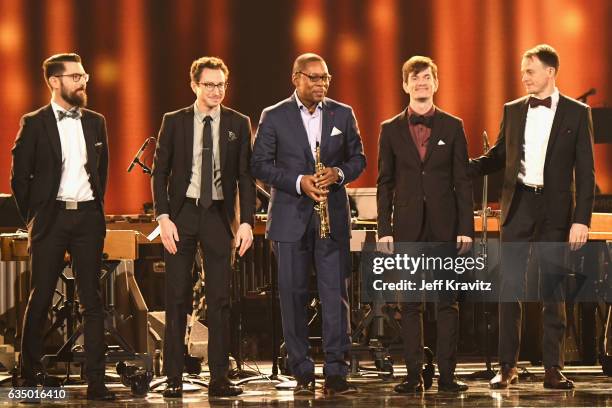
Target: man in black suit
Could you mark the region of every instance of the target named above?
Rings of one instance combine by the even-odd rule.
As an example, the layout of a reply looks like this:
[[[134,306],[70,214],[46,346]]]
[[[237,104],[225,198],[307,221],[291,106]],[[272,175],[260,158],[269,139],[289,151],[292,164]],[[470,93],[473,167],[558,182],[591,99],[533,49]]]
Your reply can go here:
[[[86,85],[89,79],[77,54],[56,54],[43,62],[44,78],[51,92],[51,103],[23,117],[13,150],[11,185],[20,212],[28,227],[31,258],[31,290],[24,321],[21,356],[21,373],[25,386],[35,386],[44,381],[45,374],[42,369],[43,341],[42,331],[59,277],[64,267],[64,256],[67,250],[72,257],[72,266],[75,273],[80,303],[84,308],[83,316],[86,359],[85,371],[88,383],[87,398],[97,400],[112,400],[115,395],[104,386],[105,356],[104,327],[104,314],[99,282],[104,239],[106,231],[103,208],[107,177],[108,149],[105,119],[102,115],[84,108],[87,104]]]
[[[497,376],[490,381],[491,388],[505,388],[518,380],[516,365],[519,353],[522,314],[521,305],[530,241],[539,243],[535,249],[538,254],[543,292],[543,363],[545,367],[544,388],[571,389],[574,384],[561,373],[564,362],[564,338],[566,326],[565,304],[557,293],[563,278],[554,263],[554,259],[562,259],[564,250],[557,245],[541,243],[569,242],[572,250],[580,248],[587,241],[594,197],[594,167],[592,122],[590,108],[586,105],[560,94],[554,83],[559,67],[559,56],[551,46],[541,44],[525,52],[521,64],[522,80],[528,95],[506,104],[497,142],[487,154],[470,162],[470,174],[474,176],[487,174],[505,168],[501,204],[501,237],[502,241],[501,298],[499,318],[499,357],[501,368]]]
[[[410,97],[409,106],[396,116],[382,123],[379,145],[377,195],[379,244],[385,252],[393,252],[393,243],[410,242],[455,242],[459,255],[467,252],[471,247],[474,232],[473,223],[471,182],[467,175],[467,146],[462,121],[436,107],[433,102],[433,97],[438,88],[437,66],[429,57],[415,56],[405,62],[402,69],[403,89]],[[439,391],[467,391],[467,385],[455,379],[456,351],[458,339],[459,312],[456,292],[447,291],[439,293],[437,325],[437,358],[440,374]],[[402,306],[402,335],[408,375],[394,390],[400,393],[424,392],[422,373],[423,359],[423,302],[404,302]],[[452,271],[446,278],[455,280],[456,276]]]
[[[345,354],[350,347],[347,292],[345,283],[350,233],[348,200],[345,185],[358,177],[365,167],[365,158],[356,120],[351,107],[326,97],[331,78],[324,60],[316,54],[308,53],[297,57],[293,65],[292,78],[295,90],[292,96],[263,111],[257,132],[251,165],[253,175],[272,187],[266,234],[272,242],[278,264],[279,287],[284,339],[287,349],[290,370],[297,380],[295,395],[314,394],[314,363],[308,355],[309,348],[306,305],[309,300],[308,283],[312,268],[316,270],[319,294],[322,305],[325,389],[326,394],[355,392],[355,388],[346,381],[347,369]],[[319,237],[320,218],[314,210],[315,203],[327,202],[330,224],[330,237]],[[320,145],[320,157],[325,169],[315,173],[315,149]]]
[[[164,115],[156,147],[152,179],[152,187],[155,211],[161,231],[166,267],[166,323],[164,349],[164,368],[169,383],[164,393],[165,397],[177,398],[182,396],[182,373],[184,369],[186,317],[191,311],[192,268],[198,243],[202,251],[206,278],[205,293],[207,305],[207,318],[209,334],[208,356],[211,378],[208,390],[209,396],[231,396],[240,394],[242,389],[232,384],[227,377],[229,365],[229,331],[230,315],[229,304],[232,252],[232,241],[239,250],[239,256],[243,255],[252,243],[255,202],[255,185],[248,168],[251,154],[251,131],[249,117],[222,105],[228,83],[229,70],[221,59],[213,57],[202,57],[193,62],[191,68],[191,87],[196,96],[195,103],[185,108]],[[236,214],[237,194],[239,195],[239,214]]]

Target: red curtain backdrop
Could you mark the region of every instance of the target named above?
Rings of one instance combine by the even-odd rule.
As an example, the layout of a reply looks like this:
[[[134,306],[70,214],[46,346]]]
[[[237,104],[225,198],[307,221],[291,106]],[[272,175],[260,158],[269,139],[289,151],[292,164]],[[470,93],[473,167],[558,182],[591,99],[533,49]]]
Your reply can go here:
[[[292,61],[298,53],[310,51],[323,55],[333,76],[329,96],[354,106],[368,158],[368,169],[352,186],[376,186],[377,144],[380,122],[403,110],[408,100],[401,87],[401,64],[415,54],[432,56],[439,66],[440,89],[434,100],[439,107],[463,118],[472,157],[481,153],[481,133],[486,130],[492,142],[496,139],[503,103],[521,96],[520,59],[525,49],[544,41],[557,49],[562,60],[557,84],[561,92],[574,98],[594,86],[598,93],[587,100],[592,107],[609,106],[612,93],[608,72],[612,69],[612,2],[601,0],[551,0],[537,1],[467,0],[459,2],[448,0],[426,2],[391,0],[310,0],[253,2],[198,0],[163,1],[129,0],[47,0],[39,2],[0,0],[0,63],[4,88],[0,103],[0,192],[9,193],[10,154],[21,116],[49,102],[49,92],[42,79],[41,60],[54,53],[69,51],[79,52],[92,79],[88,85],[89,107],[106,115],[111,149],[110,176],[106,201],[108,214],[139,213],[151,197],[148,177],[137,169],[127,174],[128,163],[145,138],[156,135],[164,113],[187,106],[195,100],[189,85],[189,67],[194,58],[212,54],[223,58],[231,69],[226,103],[250,116],[255,131],[261,110],[292,93],[290,78]],[[603,192],[612,193],[612,146],[599,144],[596,148],[596,181]],[[153,151],[148,151],[144,158],[150,162]]]

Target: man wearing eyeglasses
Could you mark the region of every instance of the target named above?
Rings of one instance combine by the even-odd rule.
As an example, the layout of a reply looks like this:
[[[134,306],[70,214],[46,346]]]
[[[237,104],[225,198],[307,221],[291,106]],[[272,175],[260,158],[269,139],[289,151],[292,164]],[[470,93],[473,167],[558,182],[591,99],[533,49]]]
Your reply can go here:
[[[345,279],[350,231],[348,201],[345,185],[358,177],[365,168],[365,158],[356,120],[352,108],[326,97],[331,79],[325,61],[318,55],[309,53],[298,56],[293,65],[292,78],[295,90],[292,96],[263,111],[257,132],[251,164],[253,176],[272,186],[266,233],[272,242],[278,265],[278,280],[284,339],[288,354],[289,367],[297,382],[294,395],[314,395],[314,364],[308,353],[309,348],[306,305],[309,300],[308,284],[312,268],[316,270],[319,296],[322,304],[325,394],[342,394],[356,391],[355,387],[346,381],[347,369],[345,355],[350,345],[348,334],[348,306]],[[319,216],[314,210],[315,204],[327,200],[331,230],[329,238],[319,238]],[[315,174],[315,149],[319,145],[321,161],[326,167]]]
[[[209,396],[235,396],[242,392],[241,388],[233,385],[227,377],[229,365],[229,327],[230,321],[229,298],[233,256],[232,241],[241,257],[252,244],[255,203],[255,185],[248,168],[251,152],[251,129],[248,117],[223,105],[229,72],[223,60],[213,57],[202,57],[192,63],[190,72],[191,88],[196,96],[196,102],[185,108],[164,115],[157,143],[152,178],[152,188],[155,211],[161,231],[166,269],[166,322],[163,357],[165,374],[168,378],[168,385],[163,395],[168,398],[180,398],[182,394],[182,375],[186,351],[185,343],[186,315],[191,312],[192,271],[197,245],[202,249],[206,281],[205,290],[209,336],[208,345],[208,360],[211,376],[208,392]],[[235,209],[237,194],[239,199],[239,215]]]
[[[84,108],[87,104],[86,84],[89,79],[77,54],[67,53],[48,57],[43,64],[44,78],[51,92],[51,103],[36,111],[23,116],[12,154],[11,186],[21,215],[28,226],[31,261],[31,289],[23,325],[21,357],[21,374],[25,386],[34,387],[45,383],[46,375],[40,362],[43,355],[43,330],[59,276],[64,268],[64,256],[67,250],[71,254],[73,272],[75,273],[80,304],[84,307],[83,320],[86,361],[85,370],[88,384],[87,398],[94,400],[112,400],[116,396],[104,386],[105,359],[104,314],[99,282],[104,239],[106,231],[103,208],[107,177],[108,149],[105,119],[102,115]]]

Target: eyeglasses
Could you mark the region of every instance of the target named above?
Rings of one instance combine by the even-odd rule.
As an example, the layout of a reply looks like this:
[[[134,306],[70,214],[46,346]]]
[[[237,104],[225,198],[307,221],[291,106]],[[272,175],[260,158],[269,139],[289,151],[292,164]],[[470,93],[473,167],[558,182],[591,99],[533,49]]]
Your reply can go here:
[[[60,77],[71,77],[74,82],[80,82],[81,78],[84,78],[85,82],[88,82],[90,77],[89,78],[89,74],[85,73],[86,74],[74,73],[73,74],[69,74],[55,75],[53,76]]]
[[[211,92],[216,88],[217,89],[221,92],[225,91],[228,86],[228,82],[223,82],[217,83],[207,82],[203,83],[199,82],[197,84],[201,86],[203,86],[206,91]]]
[[[322,81],[325,82],[330,83],[332,78],[332,76],[328,74],[318,75],[312,75],[305,73],[301,71],[297,71],[296,74],[301,74],[309,78],[309,80],[313,83],[318,83]]]

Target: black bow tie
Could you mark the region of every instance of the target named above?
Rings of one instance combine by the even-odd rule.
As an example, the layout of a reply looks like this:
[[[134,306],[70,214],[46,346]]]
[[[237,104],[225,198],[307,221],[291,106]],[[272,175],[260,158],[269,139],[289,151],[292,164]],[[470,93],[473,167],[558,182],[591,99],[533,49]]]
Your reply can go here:
[[[58,113],[58,121],[60,121],[64,119],[65,118],[79,119],[81,117],[81,113],[79,109],[78,108],[76,109],[72,109],[69,111],[59,110]]]
[[[415,125],[421,124],[431,129],[433,120],[433,116],[428,116],[412,114],[409,118],[409,120],[410,124]]]
[[[550,109],[551,107],[552,99],[550,96],[546,98],[542,99],[539,99],[533,96],[529,98],[529,105],[531,108],[535,108],[539,106],[543,106]]]

